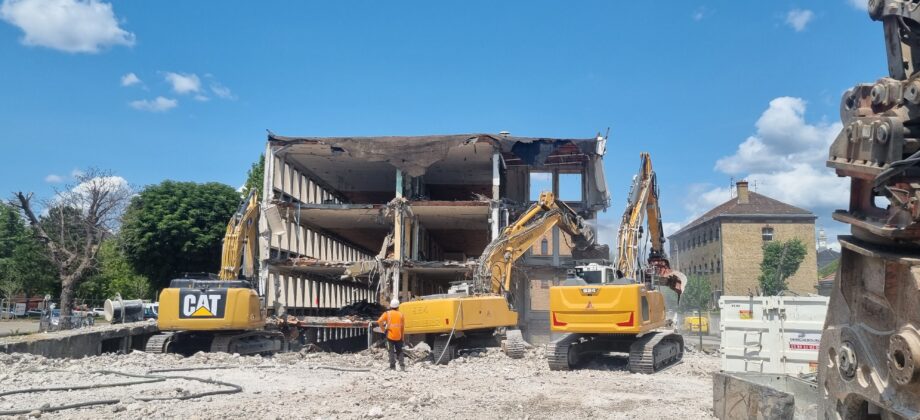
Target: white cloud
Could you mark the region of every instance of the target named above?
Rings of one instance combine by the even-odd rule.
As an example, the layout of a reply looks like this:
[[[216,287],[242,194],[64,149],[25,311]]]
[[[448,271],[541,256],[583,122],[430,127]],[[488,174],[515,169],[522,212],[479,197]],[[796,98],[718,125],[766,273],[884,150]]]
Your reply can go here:
[[[786,16],[785,23],[793,28],[796,32],[800,32],[806,29],[807,25],[811,22],[814,17],[814,13],[810,10],[806,9],[791,9]]]
[[[849,196],[849,181],[845,178],[837,177],[834,171],[825,167],[829,147],[843,127],[839,122],[829,124],[825,122],[810,123],[805,120],[806,102],[799,98],[781,97],[772,100],[755,124],[756,133],[743,141],[738,147],[736,153],[718,160],[714,168],[727,175],[732,175],[737,179],[747,179],[756,192],[789,204],[809,210],[819,217],[817,224],[830,232],[843,232],[842,225],[831,221],[831,214],[834,209],[847,207]],[[727,186],[717,188],[710,185],[690,186],[684,206],[691,215],[686,222],[691,221],[709,209],[730,199],[731,193]]]
[[[54,174],[50,174],[45,177],[45,182],[50,183],[60,183],[64,181],[64,179],[62,176]]]
[[[132,72],[126,74],[121,77],[121,86],[126,87],[143,83],[136,74]]]
[[[848,0],[847,2],[853,7],[859,10],[866,11],[868,10],[868,1],[870,0]]]
[[[194,95],[194,99],[201,102],[205,102],[210,100],[211,99],[207,96],[199,94]]]
[[[195,73],[183,74],[171,72],[165,72],[165,80],[170,83],[174,92],[180,94],[199,93],[201,90],[201,82],[199,77]]]
[[[25,45],[46,47],[72,53],[97,53],[108,47],[118,45],[133,46],[135,42],[135,35],[122,29],[114,14],[111,4],[94,0],[5,0],[0,7],[0,18],[21,29],[25,33],[21,41]]]
[[[178,100],[159,96],[151,100],[136,100],[129,103],[130,106],[138,110],[154,112],[164,112],[177,106],[178,104]]]
[[[710,11],[706,6],[702,6],[698,8],[691,14],[691,18],[695,21],[700,21],[712,14],[711,13]]]
[[[234,100],[236,99],[236,96],[232,93],[230,89],[220,84],[220,83],[215,82],[210,84],[210,88],[212,93],[218,97],[223,99]]]
[[[756,133],[740,144],[735,154],[719,159],[715,166],[719,171],[732,175],[781,169],[789,170],[802,163],[823,166],[830,145],[842,128],[842,124],[838,122],[829,124],[825,122],[810,124],[805,121],[806,102],[800,98],[788,97],[779,97],[771,101],[768,108],[755,123]]]

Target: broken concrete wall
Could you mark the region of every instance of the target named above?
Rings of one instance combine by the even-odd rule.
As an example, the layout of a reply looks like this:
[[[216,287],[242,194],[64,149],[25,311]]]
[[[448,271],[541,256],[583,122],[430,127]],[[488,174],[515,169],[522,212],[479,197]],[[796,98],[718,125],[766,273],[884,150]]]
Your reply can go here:
[[[531,138],[484,134],[457,135],[402,137],[340,137],[330,138],[269,136],[268,142],[264,206],[277,208],[282,229],[262,225],[262,235],[271,239],[261,254],[263,262],[262,278],[269,303],[299,311],[321,309],[311,307],[313,287],[321,289],[327,284],[343,284],[370,291],[372,296],[384,302],[393,295],[406,299],[445,291],[453,281],[471,280],[474,265],[488,243],[531,204],[532,196],[547,188],[562,197],[567,193],[559,178],[574,174],[581,177],[570,205],[590,220],[610,202],[603,176],[600,139],[565,139]],[[554,266],[556,271],[572,261],[565,251],[565,238],[556,230],[551,237],[553,243],[541,258],[526,258],[520,265]],[[371,264],[357,276],[345,275],[344,265],[356,261]],[[550,174],[550,187],[531,187],[532,173]],[[522,317],[534,323],[532,330],[548,335],[548,325],[537,320],[546,313]],[[316,261],[293,272],[287,269],[288,261]],[[352,293],[346,292],[344,299],[326,301],[331,306],[347,304]],[[520,287],[522,301],[534,294]]]

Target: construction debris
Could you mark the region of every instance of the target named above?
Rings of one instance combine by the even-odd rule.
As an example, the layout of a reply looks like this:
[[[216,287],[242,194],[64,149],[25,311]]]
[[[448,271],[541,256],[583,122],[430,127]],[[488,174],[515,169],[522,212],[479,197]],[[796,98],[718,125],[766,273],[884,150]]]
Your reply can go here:
[[[103,366],[110,370],[132,374],[145,374],[152,370],[177,368],[192,369],[174,374],[241,385],[242,391],[232,396],[213,395],[182,401],[144,401],[137,396],[175,397],[222,389],[218,386],[194,380],[178,379],[120,387],[5,396],[0,402],[0,410],[60,405],[64,395],[70,404],[93,400],[118,400],[115,405],[86,407],[51,413],[36,413],[44,418],[90,419],[103,418],[210,418],[226,413],[253,418],[451,418],[630,418],[654,416],[682,420],[711,418],[712,385],[711,374],[718,370],[719,358],[689,352],[682,363],[668,369],[666,374],[647,375],[629,374],[624,357],[603,357],[582,371],[549,372],[540,346],[519,359],[508,359],[495,348],[464,355],[448,366],[434,365],[429,358],[409,358],[406,372],[388,371],[384,349],[344,355],[305,352],[283,353],[270,357],[239,356],[222,353],[201,353],[188,357],[135,352],[125,355],[106,355],[77,359],[50,359],[26,354],[0,355],[0,392],[38,386],[46,387],[109,383],[119,379],[91,372]],[[421,344],[409,351],[423,351]]]
[[[372,303],[365,300],[361,300],[342,307],[336,312],[337,315],[343,317],[356,317],[376,319],[387,309],[376,303]]]

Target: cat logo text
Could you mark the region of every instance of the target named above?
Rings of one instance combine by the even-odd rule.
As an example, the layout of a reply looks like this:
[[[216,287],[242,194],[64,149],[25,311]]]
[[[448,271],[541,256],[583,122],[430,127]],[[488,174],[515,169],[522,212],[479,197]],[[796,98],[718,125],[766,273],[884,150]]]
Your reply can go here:
[[[180,318],[223,318],[226,304],[226,290],[209,290],[185,289],[180,292],[180,300],[181,304],[180,313]]]

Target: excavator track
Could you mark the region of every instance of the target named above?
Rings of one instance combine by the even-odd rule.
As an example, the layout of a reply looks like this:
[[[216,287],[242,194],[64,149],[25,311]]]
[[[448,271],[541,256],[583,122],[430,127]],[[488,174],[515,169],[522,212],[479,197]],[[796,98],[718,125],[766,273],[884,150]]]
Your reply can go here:
[[[520,330],[514,329],[508,329],[505,334],[505,339],[502,344],[502,348],[507,356],[513,359],[519,359],[524,357],[526,351],[527,345]]]
[[[456,344],[453,342],[448,343],[448,335],[442,335],[435,337],[432,348],[432,354],[435,364],[447,365],[452,360],[456,351]],[[454,338],[455,341],[458,338]]]
[[[278,352],[283,350],[284,335],[280,332],[268,331],[252,331],[243,333],[229,334],[216,334],[211,342],[210,351],[213,352],[235,353],[243,355],[253,354],[272,353]]]
[[[630,346],[629,357],[629,372],[636,373],[651,374],[680,361],[683,355],[683,338],[678,334],[670,332],[654,332],[643,336],[636,341]]]
[[[168,342],[172,339],[174,332],[161,332],[150,337],[145,345],[145,352],[150,353],[154,353],[161,354],[167,352],[167,346]]]
[[[563,371],[570,370],[578,364],[579,360],[577,350],[574,345],[579,339],[579,334],[566,334],[548,344],[546,351],[547,359],[550,370],[557,371]]]

